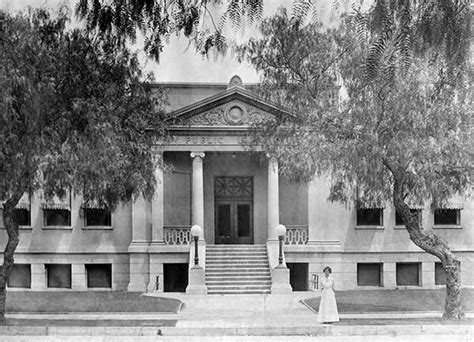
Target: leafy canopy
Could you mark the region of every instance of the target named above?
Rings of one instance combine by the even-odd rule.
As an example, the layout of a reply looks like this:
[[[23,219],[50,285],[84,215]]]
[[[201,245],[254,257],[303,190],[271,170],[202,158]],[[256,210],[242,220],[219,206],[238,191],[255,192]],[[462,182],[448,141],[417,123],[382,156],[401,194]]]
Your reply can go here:
[[[465,81],[460,83],[463,87],[454,88],[445,76],[446,64],[444,60],[428,60],[423,57],[416,57],[406,73],[400,68],[394,68],[392,76],[386,77],[382,74],[369,81],[365,78],[364,56],[365,51],[347,31],[325,31],[313,24],[303,26],[296,20],[289,18],[285,11],[280,11],[275,17],[262,21],[263,38],[252,40],[240,49],[241,55],[257,68],[263,76],[263,94],[272,99],[275,94],[296,115],[296,119],[272,123],[258,129],[253,137],[253,144],[263,145],[265,150],[278,157],[281,172],[292,178],[309,180],[316,174],[328,175],[331,183],[331,199],[351,203],[358,195],[370,204],[392,199],[395,176],[403,181],[403,196],[408,201],[420,201],[431,197],[437,206],[457,191],[469,188],[470,157],[472,150],[470,143],[471,100],[469,87]],[[347,96],[341,97],[342,89]]]
[[[224,35],[224,28],[227,23],[231,23],[233,27],[239,29],[247,25],[252,25],[261,20],[263,13],[263,0],[173,0],[167,1],[153,0],[79,0],[76,7],[76,12],[79,17],[86,20],[88,29],[97,33],[106,41],[110,35],[117,37],[122,42],[128,40],[135,41],[137,37],[137,32],[141,32],[145,38],[144,50],[151,57],[158,60],[163,49],[172,34],[184,34],[195,46],[197,51],[205,55],[212,49],[219,53],[225,53],[228,47],[228,41]],[[217,19],[216,15],[221,11],[223,6],[224,10]]]
[[[126,48],[108,44],[92,38],[84,30],[65,31],[67,16],[61,13],[55,16],[44,10],[36,10],[27,14],[6,14],[0,38],[0,170],[2,177],[0,198],[8,199],[15,194],[43,189],[47,198],[55,194],[62,196],[71,188],[83,193],[86,200],[95,200],[112,207],[119,201],[130,199],[137,193],[152,194],[155,180],[153,174],[156,164],[153,148],[153,136],[162,134],[163,112],[159,109],[164,99],[160,91],[154,95],[144,82],[148,79],[140,72],[137,57]]]
[[[416,55],[426,54],[428,58],[442,58],[446,60],[449,67],[448,71],[454,76],[460,72],[465,72],[467,68],[466,61],[469,57],[472,9],[470,0],[443,1],[433,0],[426,1],[410,0],[377,0],[363,1],[331,0],[331,12],[334,17],[340,14],[348,21],[347,29],[351,32],[361,45],[366,46],[367,52],[364,62],[366,69],[365,77],[372,79],[376,78],[380,73],[387,77],[393,77],[394,69],[397,65],[404,73],[408,71]],[[321,5],[319,0],[295,0],[293,8],[293,20],[303,21],[311,14],[314,18],[314,13]]]

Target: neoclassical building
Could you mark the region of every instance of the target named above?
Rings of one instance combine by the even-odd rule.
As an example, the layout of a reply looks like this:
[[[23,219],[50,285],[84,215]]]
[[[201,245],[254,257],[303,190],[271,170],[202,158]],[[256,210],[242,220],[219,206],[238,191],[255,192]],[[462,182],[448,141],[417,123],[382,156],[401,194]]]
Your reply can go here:
[[[331,266],[338,289],[411,288],[434,288],[443,286],[445,280],[442,268],[435,258],[416,247],[411,241],[392,204],[371,208],[346,207],[340,204],[328,202],[329,187],[325,179],[317,179],[308,184],[293,183],[279,175],[277,161],[268,159],[262,152],[250,152],[244,138],[252,124],[273,116],[279,117],[292,114],[254,95],[252,85],[244,85],[236,75],[228,84],[164,84],[169,92],[169,110],[173,118],[167,126],[172,139],[157,142],[156,153],[161,153],[167,168],[156,169],[157,185],[153,200],[139,199],[132,203],[124,203],[113,212],[84,204],[80,194],[72,194],[63,200],[44,201],[40,194],[25,195],[18,205],[17,218],[21,224],[19,245],[17,249],[14,268],[8,284],[9,289],[64,290],[187,291],[191,293],[273,293],[314,289],[324,266]],[[474,264],[473,201],[465,198],[456,198],[447,207],[431,212],[429,204],[414,209],[422,211],[423,226],[444,237],[461,260],[463,286],[474,286]],[[189,229],[195,224],[203,228],[198,245],[198,260],[195,259],[195,245]],[[276,228],[280,223],[286,227],[282,260],[279,259],[279,240]],[[0,248],[4,248],[8,236],[0,221]],[[196,262],[200,267],[196,273]]]

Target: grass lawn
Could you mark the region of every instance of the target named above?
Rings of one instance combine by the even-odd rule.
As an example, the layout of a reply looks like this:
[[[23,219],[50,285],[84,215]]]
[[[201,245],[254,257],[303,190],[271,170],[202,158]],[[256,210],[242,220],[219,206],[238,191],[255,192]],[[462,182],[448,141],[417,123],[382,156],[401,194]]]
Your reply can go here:
[[[445,292],[443,288],[438,290],[371,290],[349,291],[336,291],[336,297],[339,313],[352,313],[402,311],[442,311],[444,306]],[[463,311],[474,311],[474,289],[462,289],[463,305]],[[315,297],[304,299],[303,302],[317,312],[319,307],[320,297]]]
[[[454,321],[437,318],[415,318],[399,319],[395,318],[385,319],[380,319],[374,318],[368,319],[359,319],[343,319],[339,322],[331,323],[331,325],[354,325],[358,326],[369,325],[474,325],[474,318],[466,318],[462,320]]]
[[[172,327],[176,326],[177,320],[136,320],[132,319],[122,320],[110,320],[106,319],[100,320],[90,320],[86,319],[74,320],[64,319],[58,320],[50,319],[20,319],[6,318],[4,325],[9,326],[52,326],[75,327],[134,327],[138,326],[157,327]]]
[[[158,313],[177,313],[180,309],[182,302],[179,300],[170,298],[148,297],[141,296],[141,293],[129,292],[71,292],[67,291],[55,292],[23,292],[12,291],[7,292],[6,305],[6,312],[10,313],[21,312],[52,313],[83,312],[140,312],[147,313],[151,312]]]

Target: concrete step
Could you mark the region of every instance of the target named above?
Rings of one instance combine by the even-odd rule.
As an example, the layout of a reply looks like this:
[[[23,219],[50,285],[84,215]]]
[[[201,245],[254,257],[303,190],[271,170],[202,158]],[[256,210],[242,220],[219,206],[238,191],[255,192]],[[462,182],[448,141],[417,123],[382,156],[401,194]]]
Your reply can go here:
[[[269,271],[269,269],[268,265],[258,264],[246,264],[248,265],[237,264],[233,265],[229,264],[213,264],[211,265],[206,265],[206,274],[207,272],[208,271],[221,272],[231,271],[229,272],[243,271],[248,270],[254,272],[260,272]]]
[[[234,257],[267,257],[267,253],[255,252],[244,253],[238,252],[206,252],[206,257],[218,258],[223,257],[229,257],[227,258]]]
[[[223,275],[221,274],[217,274],[215,275],[206,275],[205,279],[210,281],[225,280],[233,280],[237,281],[242,280],[250,280],[255,281],[260,280],[264,281],[271,280],[271,278],[269,274],[265,276],[266,275],[257,274],[253,275],[239,274],[227,274]]]
[[[217,265],[215,264],[230,265],[234,264],[237,265],[248,265],[246,264],[254,265],[258,264],[264,266],[268,266],[268,261],[266,260],[256,260],[244,259],[228,260],[224,260],[218,259],[220,260],[206,260],[206,265]]]
[[[243,273],[210,273],[206,274],[206,279],[220,279],[218,278],[227,279],[248,279],[246,278],[253,279],[261,278],[264,279],[271,279],[271,276],[269,272],[265,273],[245,273],[241,272]]]
[[[248,290],[265,290],[270,289],[270,286],[265,284],[263,285],[248,285],[228,284],[221,284],[223,285],[218,285],[212,286],[212,290],[216,291],[217,290],[233,290],[237,291]]]
[[[261,252],[265,251],[266,253],[266,248],[265,246],[261,247],[247,247],[243,246],[233,247],[218,247],[206,246],[206,251],[217,252],[226,252],[224,251],[233,252],[237,251],[248,252]]]
[[[212,286],[237,285],[235,286],[254,285],[263,286],[267,285],[271,285],[271,279],[256,280],[252,279],[243,279],[239,280],[231,279],[223,279],[218,280],[206,279],[206,284],[208,284]]]
[[[244,246],[240,245],[230,246],[220,246],[208,246],[206,249],[206,273],[205,278],[209,294],[261,294],[270,293],[271,281],[267,253],[265,245],[250,245]]]

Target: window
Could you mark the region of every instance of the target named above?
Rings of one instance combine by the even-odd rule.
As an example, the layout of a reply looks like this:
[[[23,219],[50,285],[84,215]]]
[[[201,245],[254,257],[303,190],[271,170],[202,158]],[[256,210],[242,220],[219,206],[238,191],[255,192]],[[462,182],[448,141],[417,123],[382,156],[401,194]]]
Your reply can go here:
[[[446,273],[443,267],[441,262],[436,262],[435,265],[435,285],[446,285]]]
[[[14,219],[16,223],[20,226],[30,226],[31,224],[31,219],[30,210],[21,208],[16,208],[13,213]]]
[[[87,276],[87,284],[89,288],[112,288],[112,264],[89,264],[85,265]]]
[[[397,211],[396,210],[395,219],[395,225],[398,226],[403,226],[405,225],[399,212]],[[418,217],[419,219],[419,223],[421,223],[421,210],[419,209],[410,209],[411,214],[412,213],[417,213],[418,211],[419,215]]]
[[[111,213],[108,209],[94,208],[84,208],[85,222],[85,226],[111,226]]]
[[[382,286],[382,263],[357,263],[357,286]]]
[[[402,286],[420,286],[420,271],[421,267],[420,263],[396,263],[396,281],[397,285]]]
[[[187,262],[182,264],[164,264],[163,267],[164,275],[163,273],[164,279],[164,292],[185,292],[188,285],[188,266]]]
[[[14,264],[8,279],[8,287],[17,288],[31,288],[31,264]]]
[[[357,226],[383,226],[383,209],[376,208],[372,208],[368,209],[357,209],[357,217],[356,221]]]
[[[52,288],[71,288],[71,264],[46,264],[47,282],[47,287]]]
[[[45,226],[71,226],[71,217],[70,210],[64,209],[44,209],[44,216]]]
[[[460,209],[436,209],[434,213],[434,225],[455,225],[459,226],[460,224]]]

